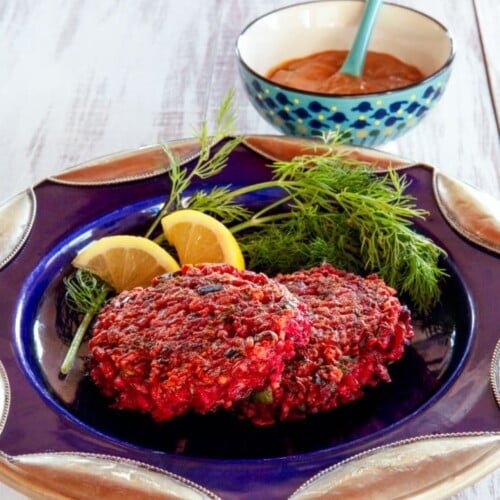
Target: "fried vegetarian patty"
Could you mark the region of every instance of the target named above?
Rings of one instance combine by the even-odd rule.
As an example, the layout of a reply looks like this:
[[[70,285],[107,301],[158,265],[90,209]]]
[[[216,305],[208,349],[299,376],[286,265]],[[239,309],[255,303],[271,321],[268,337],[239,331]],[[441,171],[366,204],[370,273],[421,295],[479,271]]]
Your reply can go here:
[[[390,381],[386,365],[402,357],[405,343],[413,336],[409,312],[394,295],[395,291],[374,275],[363,278],[353,274],[337,270],[328,264],[313,269],[275,277],[277,281],[284,285],[304,302],[312,315],[312,328],[309,343],[297,349],[295,357],[287,363],[279,386],[267,389],[266,402],[261,402],[262,392],[240,404],[237,410],[258,425],[265,425],[280,421],[301,419],[307,415],[329,410],[363,396],[363,386],[373,386],[382,381]]]
[[[91,355],[89,363],[90,375],[103,394],[114,400],[113,407],[150,413],[156,421],[168,420],[191,409],[201,413],[232,407],[234,403],[267,386],[277,387],[286,362],[294,356],[296,348],[307,343],[310,325],[304,306],[286,287],[262,274],[237,270],[230,265],[214,265],[184,266],[180,272],[155,278],[150,286],[121,293],[109,302],[98,315],[89,344]]]

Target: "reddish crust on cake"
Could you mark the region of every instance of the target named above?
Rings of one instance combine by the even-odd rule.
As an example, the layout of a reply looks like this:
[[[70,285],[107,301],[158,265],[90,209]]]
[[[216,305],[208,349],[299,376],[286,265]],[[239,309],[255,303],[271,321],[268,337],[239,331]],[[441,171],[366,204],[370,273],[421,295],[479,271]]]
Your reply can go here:
[[[304,307],[286,287],[262,274],[238,270],[228,265],[203,265],[199,266],[184,266],[179,273],[155,278],[150,286],[121,293],[105,306],[98,316],[89,345],[91,353],[90,375],[104,395],[114,400],[113,407],[150,413],[156,421],[168,420],[191,409],[201,413],[232,407],[234,403],[267,386],[277,387],[286,362],[294,356],[297,346],[306,345],[311,325]]]
[[[298,348],[295,357],[287,363],[279,386],[272,389],[272,403],[263,403],[251,398],[237,406],[239,411],[258,425],[267,425],[277,421],[301,419],[307,415],[329,410],[363,396],[363,386],[373,386],[382,381],[391,381],[387,369],[388,364],[402,357],[405,345],[413,335],[409,312],[394,295],[395,291],[374,275],[363,278],[353,274],[337,270],[328,264],[310,270],[277,276],[276,280],[283,284],[305,304],[312,315],[312,329],[308,345]]]

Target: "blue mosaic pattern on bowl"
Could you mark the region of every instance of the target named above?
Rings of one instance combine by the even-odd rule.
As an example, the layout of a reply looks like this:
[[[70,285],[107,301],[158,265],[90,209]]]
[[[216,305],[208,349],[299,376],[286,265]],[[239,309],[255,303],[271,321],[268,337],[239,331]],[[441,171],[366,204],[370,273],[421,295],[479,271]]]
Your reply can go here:
[[[416,86],[406,89],[399,89],[380,94],[353,96],[331,96],[321,95],[317,96],[282,88],[260,78],[240,64],[240,71],[246,91],[252,103],[257,110],[269,123],[288,135],[303,136],[317,136],[329,131],[339,131],[349,144],[372,147],[394,139],[407,132],[419,122],[441,97],[450,74],[449,66]]]

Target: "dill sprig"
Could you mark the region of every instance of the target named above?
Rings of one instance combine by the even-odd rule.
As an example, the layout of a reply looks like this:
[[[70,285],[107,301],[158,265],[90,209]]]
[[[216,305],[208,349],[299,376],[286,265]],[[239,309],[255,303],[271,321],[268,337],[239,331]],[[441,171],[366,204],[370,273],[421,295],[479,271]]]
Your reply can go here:
[[[68,374],[73,364],[85,334],[93,319],[107,301],[113,292],[113,289],[89,271],[80,269],[63,280],[66,289],[65,298],[66,303],[69,308],[84,315],[75,333],[69,348],[63,361],[60,367],[60,374],[64,376]]]
[[[168,173],[171,185],[169,195],[145,235],[147,237],[151,237],[163,217],[173,210],[183,207],[183,197],[185,192],[196,178],[205,180],[219,173],[225,168],[230,154],[236,146],[242,142],[243,138],[238,136],[229,139],[214,151],[212,147],[222,139],[226,138],[234,132],[235,124],[235,114],[233,106],[233,100],[234,92],[230,91],[225,97],[218,111],[215,121],[215,129],[212,134],[209,130],[207,122],[203,122],[199,130],[194,130],[194,136],[200,142],[200,151],[196,163],[192,169],[186,169],[180,164],[180,159],[176,157],[168,146],[162,145],[169,160],[170,167]],[[230,201],[226,210],[231,211]]]
[[[416,206],[414,198],[407,193],[409,182],[406,176],[391,170],[386,175],[376,174],[366,163],[351,159],[337,147],[343,140],[338,135],[328,134],[314,146],[310,154],[299,155],[289,161],[277,161],[269,165],[272,177],[267,181],[244,186],[217,186],[192,190],[193,185],[221,173],[227,164],[230,154],[243,138],[230,136],[234,128],[233,92],[229,92],[223,102],[215,119],[215,131],[211,134],[205,121],[195,134],[200,144],[200,152],[192,167],[186,168],[168,147],[163,148],[171,164],[168,173],[170,181],[169,194],[145,235],[160,243],[164,241],[163,234],[155,238],[156,229],[164,216],[177,209],[190,208],[210,214],[225,224],[236,234],[249,268],[263,271],[271,275],[314,266],[326,261],[337,267],[361,274],[375,272],[400,293],[406,293],[419,312],[428,312],[440,297],[440,279],[446,274],[438,263],[445,252],[413,228],[415,220],[425,218],[428,214]],[[257,194],[261,203],[258,208],[252,209],[245,204],[246,196]]]
[[[190,198],[188,202],[189,208],[206,213],[215,217],[225,224],[231,223],[237,221],[243,221],[248,219],[252,214],[250,210],[245,206],[237,202],[231,194],[231,189],[227,186],[215,186],[209,193],[202,190],[196,191]]]
[[[405,176],[390,170],[386,175],[375,174],[365,163],[347,158],[345,153],[336,148],[343,139],[336,134],[326,134],[310,153],[298,156],[289,161],[277,161],[269,165],[272,175],[269,181],[238,187],[218,185],[209,189],[200,188],[188,196],[188,191],[195,179],[207,180],[225,169],[231,151],[242,141],[242,137],[228,138],[234,126],[233,96],[230,92],[223,102],[217,116],[214,134],[210,134],[205,122],[195,135],[200,141],[200,155],[192,169],[183,168],[169,149],[164,149],[172,164],[169,173],[171,185],[169,196],[145,236],[151,237],[162,218],[171,211],[183,208],[190,208],[210,214],[228,226],[238,239],[247,261],[248,267],[272,274],[310,267],[326,261],[340,268],[359,273],[376,272],[391,286],[408,295],[417,310],[427,313],[440,297],[439,281],[445,274],[438,264],[444,252],[429,239],[416,232],[413,227],[415,219],[424,219],[427,213],[415,206],[415,199],[406,193],[409,182]],[[251,210],[244,202],[246,196],[256,192],[264,202],[257,210]],[[212,146],[222,138],[228,139],[213,152]],[[161,234],[155,241],[161,242],[165,239]]]
[[[424,219],[427,213],[415,206],[415,198],[405,193],[410,181],[392,170],[385,175],[376,175],[366,164],[345,158],[344,153],[331,149],[336,145],[335,141],[324,144],[319,154],[309,154],[298,156],[289,161],[278,161],[271,164],[272,178],[268,181],[232,189],[227,187],[198,192],[187,204],[191,208],[209,212],[226,223],[234,234],[238,233],[238,241],[247,259],[248,267],[262,270],[270,274],[314,266],[326,261],[338,267],[360,273],[375,272],[401,293],[406,293],[420,312],[428,312],[440,297],[439,281],[446,273],[439,267],[439,259],[445,253],[429,239],[413,230],[414,219]],[[243,196],[256,192],[272,192],[271,201],[251,214],[241,201]]]

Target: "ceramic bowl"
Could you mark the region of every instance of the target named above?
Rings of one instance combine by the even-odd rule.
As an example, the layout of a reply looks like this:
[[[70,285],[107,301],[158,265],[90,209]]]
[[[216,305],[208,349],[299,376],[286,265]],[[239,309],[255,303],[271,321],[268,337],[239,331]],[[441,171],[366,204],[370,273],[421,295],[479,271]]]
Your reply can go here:
[[[385,3],[381,8],[371,40],[369,50],[391,54],[401,60],[418,68],[425,77],[414,84],[394,90],[360,95],[338,95],[303,91],[277,84],[265,77],[268,71],[285,61],[332,49],[350,50],[365,3],[358,0],[328,0],[296,4],[273,11],[258,18],[245,27],[237,39],[236,48],[239,70],[246,91],[253,105],[266,120],[285,134],[312,137],[331,131],[341,132],[348,143],[365,146],[376,146],[396,138],[416,126],[441,98],[450,75],[454,54],[452,37],[444,25],[427,15],[406,7]]]

